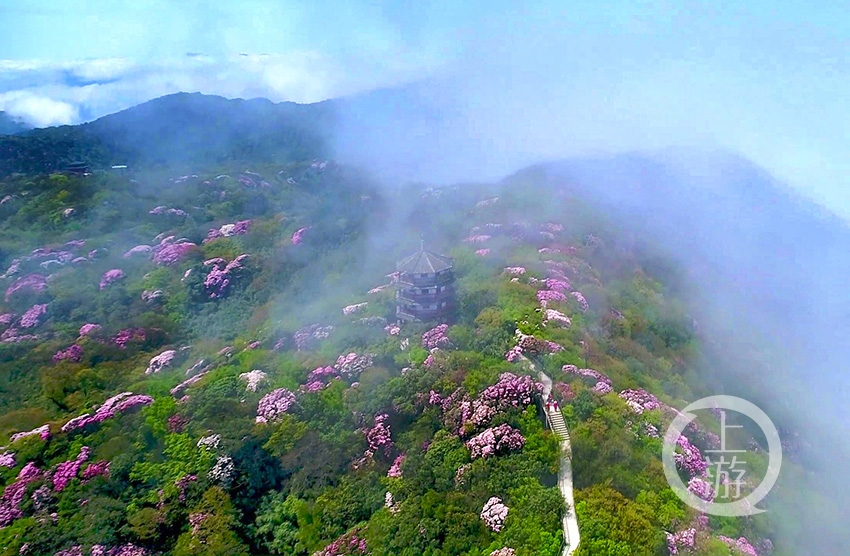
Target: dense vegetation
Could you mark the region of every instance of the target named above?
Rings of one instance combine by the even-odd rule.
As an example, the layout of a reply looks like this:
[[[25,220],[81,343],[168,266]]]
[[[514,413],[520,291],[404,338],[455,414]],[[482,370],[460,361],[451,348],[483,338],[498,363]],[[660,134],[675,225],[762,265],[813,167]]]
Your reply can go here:
[[[562,549],[561,514],[575,511],[582,533],[580,556],[690,554],[790,554],[771,545],[772,525],[764,518],[705,518],[675,497],[662,474],[660,430],[669,422],[671,409],[707,393],[698,376],[699,337],[670,276],[652,276],[642,255],[629,249],[613,223],[573,198],[523,184],[380,190],[356,169],[311,159],[313,149],[292,138],[273,147],[289,155],[273,163],[264,155],[249,169],[208,152],[186,159],[198,174],[179,176],[161,168],[75,177],[57,174],[7,176],[0,184],[0,257],[6,294],[0,306],[0,436],[9,440],[0,461],[5,490],[0,505],[1,554],[196,554],[553,555]],[[417,247],[419,236],[455,257],[459,307],[443,327],[440,322],[395,325],[391,274],[395,260]],[[524,350],[551,376],[572,436],[577,507],[566,509],[556,484],[560,455],[556,438],[544,426],[536,379],[516,355]],[[713,445],[718,420],[709,414],[688,435],[696,454]],[[746,458],[752,471],[764,468],[764,457],[756,447]],[[685,458],[682,478],[699,474]]]

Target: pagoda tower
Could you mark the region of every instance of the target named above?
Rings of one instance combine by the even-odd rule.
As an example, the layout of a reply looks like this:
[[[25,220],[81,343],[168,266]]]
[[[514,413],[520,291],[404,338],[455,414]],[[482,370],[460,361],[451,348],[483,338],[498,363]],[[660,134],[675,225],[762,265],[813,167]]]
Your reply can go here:
[[[429,321],[440,320],[452,311],[455,305],[454,276],[453,271],[454,259],[425,250],[423,241],[419,251],[397,262],[396,269],[398,276],[396,298],[397,302],[396,315],[401,321]]]

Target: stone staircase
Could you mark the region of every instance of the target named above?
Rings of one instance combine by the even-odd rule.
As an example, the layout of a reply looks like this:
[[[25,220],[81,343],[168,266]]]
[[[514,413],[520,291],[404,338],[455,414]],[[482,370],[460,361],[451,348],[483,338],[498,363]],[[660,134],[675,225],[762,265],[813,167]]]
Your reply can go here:
[[[570,437],[562,413],[558,410],[551,408],[547,410],[547,419],[549,422],[550,427],[558,436],[561,441],[569,441]]]

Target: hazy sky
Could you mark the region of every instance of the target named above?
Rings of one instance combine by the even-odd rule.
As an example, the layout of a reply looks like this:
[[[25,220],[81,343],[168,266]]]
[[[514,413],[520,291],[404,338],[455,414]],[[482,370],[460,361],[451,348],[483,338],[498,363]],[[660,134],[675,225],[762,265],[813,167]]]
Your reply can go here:
[[[40,125],[85,121],[170,92],[185,91],[307,102],[434,77],[463,114],[464,134],[491,149],[524,153],[529,159],[672,146],[719,146],[736,150],[845,217],[850,217],[850,42],[850,6],[845,2],[709,2],[540,2],[529,8],[518,2],[436,2],[316,1],[296,3],[282,1],[204,2],[185,0],[140,0],[129,2],[0,0],[0,107]]]

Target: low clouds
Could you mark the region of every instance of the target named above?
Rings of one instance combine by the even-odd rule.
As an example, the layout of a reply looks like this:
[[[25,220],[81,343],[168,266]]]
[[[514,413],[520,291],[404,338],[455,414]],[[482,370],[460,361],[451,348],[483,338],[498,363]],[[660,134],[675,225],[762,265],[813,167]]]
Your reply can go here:
[[[81,123],[168,94],[179,92],[200,92],[234,98],[264,97],[274,101],[315,102],[385,86],[393,86],[426,74],[434,68],[434,61],[411,55],[386,67],[383,62],[359,59],[335,60],[317,51],[305,50],[279,54],[237,54],[223,57],[189,54],[179,58],[141,63],[118,58],[52,63],[37,61],[0,60],[0,108],[38,127]]]

